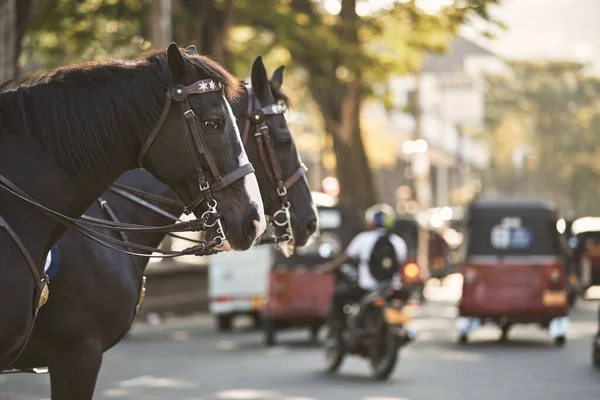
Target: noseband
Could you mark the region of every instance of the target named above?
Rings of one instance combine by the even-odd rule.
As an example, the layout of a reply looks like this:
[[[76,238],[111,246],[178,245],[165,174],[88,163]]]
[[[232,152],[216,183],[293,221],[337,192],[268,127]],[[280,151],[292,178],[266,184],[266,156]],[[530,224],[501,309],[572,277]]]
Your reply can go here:
[[[284,180],[282,174],[281,167],[276,158],[266,122],[267,117],[279,115],[283,115],[286,110],[286,105],[277,103],[269,105],[263,107],[251,86],[246,85],[245,87],[248,94],[248,101],[247,116],[242,137],[243,144],[246,145],[251,125],[255,127],[254,137],[258,148],[260,158],[268,178],[272,185],[275,189],[281,201],[281,208],[270,218],[275,226],[286,229],[281,237],[277,237],[277,241],[281,241],[291,243],[294,239],[290,211],[290,203],[287,196],[287,191],[306,174],[307,168],[303,163],[291,176]]]
[[[204,226],[208,228],[216,225],[217,235],[216,239],[221,245],[225,240],[225,236],[220,218],[217,213],[217,200],[212,196],[214,192],[221,190],[254,171],[252,164],[247,163],[224,176],[221,175],[211,154],[205,143],[195,118],[196,116],[189,103],[188,96],[223,91],[221,84],[210,79],[204,79],[187,86],[177,85],[172,87],[166,94],[166,101],[158,121],[142,148],[138,158],[139,167],[143,167],[144,159],[155,141],[168,115],[172,102],[180,103],[181,117],[186,121],[184,125],[187,148],[194,163],[200,195],[191,203],[184,208],[185,214],[190,214],[202,201],[206,201],[208,210],[203,213],[200,219],[213,222],[206,222]],[[201,165],[201,157],[205,160],[214,178],[214,184],[210,186]]]

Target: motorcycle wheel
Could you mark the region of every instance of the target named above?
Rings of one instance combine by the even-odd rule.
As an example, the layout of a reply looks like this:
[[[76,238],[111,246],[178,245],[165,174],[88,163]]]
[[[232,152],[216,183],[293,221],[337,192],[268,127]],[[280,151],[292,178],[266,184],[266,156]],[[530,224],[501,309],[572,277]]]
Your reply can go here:
[[[275,324],[269,321],[264,321],[263,324],[263,337],[264,345],[267,347],[272,347],[276,345],[276,329]]]
[[[334,338],[329,330],[325,341],[325,345],[326,369],[328,373],[334,373],[338,371],[345,357],[345,352],[341,347],[332,345],[331,343]]]
[[[398,360],[399,339],[392,333],[388,332],[380,343],[384,347],[372,352],[374,353],[371,357],[371,368],[373,377],[378,380],[387,380],[395,368]]]

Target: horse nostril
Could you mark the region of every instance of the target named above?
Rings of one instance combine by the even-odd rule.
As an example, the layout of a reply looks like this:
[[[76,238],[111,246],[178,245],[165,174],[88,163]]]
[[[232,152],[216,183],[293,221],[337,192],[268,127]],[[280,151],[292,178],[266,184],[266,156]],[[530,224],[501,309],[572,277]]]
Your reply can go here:
[[[254,221],[253,219],[253,223],[256,230],[256,237],[258,237],[263,234],[266,228],[266,224],[261,222],[260,221],[255,219]]]
[[[264,222],[260,217],[257,212],[252,212],[246,219],[244,225],[244,233],[249,240],[253,241],[259,236],[263,233],[266,227]]]
[[[310,235],[316,231],[317,227],[317,220],[318,219],[314,218],[310,220],[307,225],[307,229]]]

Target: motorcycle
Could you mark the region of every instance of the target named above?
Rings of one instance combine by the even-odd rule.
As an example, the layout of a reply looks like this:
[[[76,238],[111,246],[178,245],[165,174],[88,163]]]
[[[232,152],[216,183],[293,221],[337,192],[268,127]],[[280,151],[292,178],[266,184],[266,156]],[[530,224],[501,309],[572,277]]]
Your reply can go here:
[[[341,344],[339,337],[329,325],[325,348],[328,373],[335,373],[340,367],[346,355],[357,355],[370,361],[373,378],[380,380],[386,380],[391,375],[398,361],[398,350],[416,338],[416,331],[406,327],[412,318],[403,312],[404,301],[393,296],[394,290],[391,281],[379,282],[377,287],[366,295],[357,303],[345,305],[346,325],[341,334]],[[342,284],[355,284],[358,275],[351,267],[345,266],[340,269]],[[359,317],[361,322],[357,324]]]

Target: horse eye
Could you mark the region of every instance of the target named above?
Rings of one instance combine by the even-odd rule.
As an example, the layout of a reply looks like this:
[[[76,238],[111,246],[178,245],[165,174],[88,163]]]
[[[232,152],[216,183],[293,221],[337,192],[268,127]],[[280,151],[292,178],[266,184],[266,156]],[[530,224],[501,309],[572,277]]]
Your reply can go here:
[[[205,121],[204,122],[204,126],[209,130],[218,130],[220,126],[219,121],[216,119],[209,119]]]

